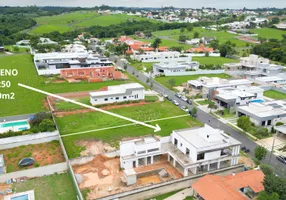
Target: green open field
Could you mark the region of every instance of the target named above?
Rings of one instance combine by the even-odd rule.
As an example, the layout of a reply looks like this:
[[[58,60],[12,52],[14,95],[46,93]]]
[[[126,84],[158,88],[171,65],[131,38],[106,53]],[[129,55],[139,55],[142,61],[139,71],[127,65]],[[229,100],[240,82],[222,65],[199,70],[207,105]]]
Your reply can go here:
[[[29,32],[36,34],[41,34],[50,32],[55,31],[63,32],[70,31],[75,29],[99,25],[100,26],[108,26],[112,24],[118,24],[127,20],[148,20],[148,19],[136,16],[129,16],[125,14],[107,15],[100,15],[94,11],[79,11],[75,12],[58,15],[52,16],[47,16],[35,18],[37,22],[38,26]]]
[[[236,63],[240,61],[238,60],[229,58],[221,57],[192,57],[192,60],[195,61],[199,62],[200,64],[213,65],[222,65],[226,63]]]
[[[185,49],[183,50],[190,50],[188,49],[192,48],[192,46],[187,44],[183,44],[178,41],[175,39],[161,38],[162,43],[159,45],[161,46],[176,47],[181,46]],[[153,39],[137,39],[139,40],[152,43],[155,40]]]
[[[286,30],[282,30],[271,28],[262,28],[260,29],[251,29],[250,31],[255,33],[259,35],[257,36],[260,37],[269,39],[273,38],[271,39],[277,39],[281,40],[283,38],[282,35],[282,34],[286,34]]]
[[[72,92],[83,91],[96,90],[108,85],[115,85],[127,83],[137,81],[134,77],[129,76],[130,80],[124,81],[109,81],[97,83],[88,83],[84,82],[71,84],[67,82],[61,83],[52,83],[48,81],[51,79],[37,75],[35,67],[32,61],[32,56],[27,54],[23,55],[4,56],[0,57],[0,69],[17,69],[19,73],[16,77],[12,76],[7,76],[1,77],[1,81],[7,80],[11,81],[11,88],[1,88],[1,93],[4,94],[14,92],[15,94],[15,100],[0,99],[0,117],[7,116],[23,114],[33,113],[45,110],[42,100],[45,98],[45,95],[19,87],[18,83],[24,84],[40,89],[53,93],[59,93]]]
[[[173,86],[179,86],[186,82],[190,80],[194,80],[199,78],[200,77],[204,76],[209,77],[217,77],[227,79],[232,77],[226,74],[198,74],[200,75],[183,76],[175,76],[157,77],[158,78],[154,79],[163,85],[170,89],[173,89],[173,87],[169,82],[169,80],[174,79],[175,83],[174,81],[175,85]]]
[[[65,147],[70,158],[78,157],[84,148],[75,144],[77,141],[82,140],[97,139],[110,144],[113,146],[118,147],[120,140],[125,137],[134,137],[152,134],[154,134],[153,130],[151,128],[139,125],[133,125],[117,128],[99,131],[95,131],[81,134],[63,137],[68,134],[116,126],[128,124],[133,124],[125,120],[113,117],[109,115],[97,112],[89,112],[89,113],[69,115],[64,117],[57,117],[56,121],[63,139]],[[156,102],[145,105],[121,108],[113,109],[109,111],[140,121],[147,121],[186,114],[186,113],[166,100],[165,102]],[[165,136],[170,135],[173,130],[202,125],[195,119],[188,116],[183,116],[183,117],[165,120],[150,122],[150,124],[154,125],[158,124],[162,130],[156,133],[156,135]]]
[[[269,91],[264,91],[263,95],[270,98],[277,100],[279,100],[286,99],[286,94],[284,94],[284,93],[273,90],[267,90]]]
[[[194,32],[198,32],[200,38],[204,36],[209,37],[215,36],[220,43],[223,43],[229,40],[233,43],[237,44],[236,45],[236,47],[242,47],[246,46],[246,42],[236,39],[234,34],[228,33],[224,31],[220,31],[206,30],[202,28],[196,27],[190,32],[189,33],[186,29],[185,32],[183,34],[187,35],[190,39],[192,39],[194,34]],[[172,29],[174,30],[169,30],[159,31],[153,32],[153,35],[158,36],[166,36],[172,39],[178,40],[180,35],[181,35],[180,29]]]
[[[54,174],[49,176],[45,176],[28,180],[23,182],[15,183],[13,185],[13,191],[18,192],[16,193],[23,192],[30,190],[34,190],[35,198],[35,199],[46,200],[75,200],[77,199],[75,189],[73,185],[72,181],[68,173],[64,173],[62,174]]]

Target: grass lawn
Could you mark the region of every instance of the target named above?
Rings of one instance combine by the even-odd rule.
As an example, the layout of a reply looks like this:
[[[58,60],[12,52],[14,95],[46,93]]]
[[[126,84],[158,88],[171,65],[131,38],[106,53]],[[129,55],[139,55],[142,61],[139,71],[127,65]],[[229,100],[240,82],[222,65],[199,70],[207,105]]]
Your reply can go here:
[[[131,65],[138,70],[141,70],[139,71],[143,70],[144,66],[146,68],[146,72],[149,72],[152,68],[154,63],[153,62],[147,63],[133,61],[132,60]]]
[[[240,61],[238,60],[229,58],[221,57],[192,57],[192,60],[195,61],[199,62],[200,64],[213,65],[222,65],[226,63],[237,63]]]
[[[153,197],[150,199],[147,200],[155,199],[158,200],[163,200],[179,192],[180,191],[182,190],[177,190],[179,191],[175,191],[167,193],[157,196]]]
[[[170,89],[173,89],[173,87],[169,82],[170,79],[174,79],[175,83],[174,87],[175,86],[179,86],[186,82],[190,80],[194,80],[199,78],[200,77],[204,76],[209,77],[217,77],[227,79],[232,77],[226,74],[200,74],[200,75],[182,76],[171,76],[159,77],[155,79],[157,81],[163,85]]]
[[[53,142],[37,144],[26,145],[13,148],[4,150],[0,150],[0,154],[4,154],[4,159],[7,169],[7,173],[18,171],[41,166],[63,162],[65,161],[59,142],[57,141],[51,141]],[[18,162],[25,157],[32,157],[36,160],[35,161],[34,165],[26,167],[20,167],[18,166]]]
[[[7,49],[12,53],[23,53],[27,52],[27,49],[29,53],[30,51],[30,49],[28,48],[23,47],[19,47],[19,51],[14,51],[13,45],[6,45],[4,46],[6,50]]]
[[[75,189],[69,174],[65,173],[61,174],[54,174],[49,176],[45,176],[28,180],[23,182],[15,183],[13,185],[13,191],[18,192],[16,193],[23,192],[30,190],[34,190],[35,198],[35,199],[46,200],[75,200],[77,199]]]
[[[97,139],[109,143],[113,146],[118,147],[120,140],[125,137],[134,137],[152,134],[154,134],[153,129],[139,125],[132,125],[119,128],[87,133],[65,137],[63,137],[63,141],[68,154],[70,158],[78,157],[84,148],[76,145],[77,140]],[[89,113],[69,115],[64,117],[60,117],[56,118],[57,124],[59,128],[61,135],[63,135],[85,131],[99,129],[121,125],[130,124],[131,122],[98,112],[89,112]],[[169,102],[165,101],[166,102],[156,102],[141,106],[137,106],[113,109],[109,110],[109,111],[140,121],[146,121],[180,115],[187,114],[180,109]],[[156,133],[156,135],[165,136],[170,135],[173,130],[202,125],[195,119],[187,116],[173,119],[159,121],[149,123],[152,125],[158,124],[162,130]]]
[[[284,93],[273,90],[267,90],[269,91],[264,91],[263,95],[270,98],[277,100],[286,99],[286,94],[284,94]]]
[[[148,19],[142,17],[136,16],[129,16],[125,14],[107,15],[100,15],[94,11],[79,11],[58,15],[50,16],[46,16],[35,18],[37,22],[38,26],[29,32],[36,34],[41,34],[50,32],[54,31],[58,31],[62,33],[80,28],[89,27],[98,25],[99,26],[108,26],[114,24],[118,24],[125,21],[130,20],[148,20]],[[150,19],[149,21],[155,21]]]
[[[45,110],[42,100],[45,98],[45,95],[19,87],[18,83],[24,84],[40,89],[53,93],[59,93],[72,92],[83,91],[96,90],[109,85],[117,85],[126,83],[131,82],[138,82],[133,76],[129,76],[130,80],[124,81],[109,81],[97,83],[90,83],[84,82],[71,84],[67,82],[61,83],[49,83],[50,78],[46,78],[37,74],[35,67],[32,61],[32,56],[27,54],[23,55],[19,55],[7,56],[0,57],[0,69],[17,69],[19,73],[16,77],[12,76],[7,76],[1,77],[1,81],[7,80],[11,81],[11,87],[7,88],[1,89],[1,93],[8,93],[15,92],[15,100],[6,100],[4,99],[0,100],[0,117],[7,116],[23,114],[33,113]]]
[[[260,29],[251,29],[250,31],[255,33],[259,35],[257,36],[260,37],[270,39],[279,39],[279,40],[283,39],[282,34],[286,34],[286,31],[285,30],[281,30],[273,28],[262,28]]]
[[[194,34],[194,32],[198,32],[200,38],[204,36],[208,37],[215,36],[220,43],[223,43],[229,40],[233,43],[237,44],[236,45],[236,47],[242,47],[246,46],[246,42],[238,40],[239,39],[235,38],[235,35],[224,31],[220,31],[206,30],[202,28],[198,27],[196,27],[192,30],[194,31],[188,32],[186,29],[185,32],[183,34],[187,35],[190,39],[192,39]],[[172,29],[174,30],[169,30],[159,31],[153,32],[153,35],[158,36],[168,36],[168,37],[173,39],[178,40],[180,35],[181,35],[180,29]]]
[[[202,101],[197,101],[195,102],[201,105],[207,105],[212,102],[209,100],[200,100]]]
[[[161,42],[163,42],[159,45],[161,46],[176,47],[181,46],[185,49],[183,50],[190,50],[188,49],[192,48],[192,46],[187,44],[183,44],[178,41],[175,41],[178,39],[171,39],[165,38],[161,38]],[[155,40],[153,39],[137,39],[139,40],[152,43]]]

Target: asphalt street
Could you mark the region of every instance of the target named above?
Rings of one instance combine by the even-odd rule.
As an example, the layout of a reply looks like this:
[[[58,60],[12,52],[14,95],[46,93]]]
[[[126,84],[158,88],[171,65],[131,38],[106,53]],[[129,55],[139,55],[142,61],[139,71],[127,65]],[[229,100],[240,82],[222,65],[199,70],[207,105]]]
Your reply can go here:
[[[200,109],[198,109],[197,118],[200,122],[205,123],[213,127],[213,128],[217,128],[223,130],[234,138],[241,142],[243,144],[240,146],[244,146],[250,150],[249,155],[254,158],[254,150],[257,145],[254,141],[250,139],[245,135],[241,133],[226,125],[211,115],[207,113]],[[140,72],[131,66],[127,65],[126,71],[133,76],[143,83],[150,86],[152,83],[152,89],[159,93],[163,95],[168,95],[169,98],[173,100],[177,100],[181,106],[187,106],[191,110],[192,106],[188,104],[180,98],[175,96],[175,92],[165,87],[144,74]],[[286,177],[286,165],[277,160],[274,154],[269,161],[270,152],[268,152],[267,157],[261,163],[270,164],[275,170],[276,174]],[[118,59],[117,64],[123,68],[124,63]],[[147,79],[150,81],[147,83]]]

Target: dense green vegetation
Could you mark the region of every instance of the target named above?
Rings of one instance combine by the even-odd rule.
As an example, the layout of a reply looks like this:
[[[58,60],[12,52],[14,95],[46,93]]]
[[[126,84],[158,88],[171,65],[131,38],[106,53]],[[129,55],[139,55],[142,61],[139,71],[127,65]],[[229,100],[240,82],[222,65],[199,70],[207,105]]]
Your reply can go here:
[[[274,61],[283,62],[281,63],[286,63],[286,32],[285,30],[285,34],[281,35],[283,36],[283,39],[281,40],[273,39],[269,39],[269,41],[267,42],[263,42],[262,44],[254,46],[252,53],[259,55],[263,57],[268,58]]]
[[[73,185],[72,181],[68,173],[63,173],[61,174],[55,174],[48,176],[39,177],[39,178],[30,179],[26,181],[13,184],[13,191],[18,192],[16,193],[23,192],[30,190],[34,190],[35,198],[35,199],[48,200],[52,199],[69,200],[75,200],[77,199],[75,189]]]
[[[79,156],[84,147],[77,146],[77,141],[82,140],[95,139],[107,142],[114,146],[118,146],[118,141],[125,137],[133,137],[154,134],[153,129],[139,125],[132,125],[131,122],[98,112],[90,112],[88,113],[82,113],[61,117],[57,117],[56,121],[63,139],[65,147],[70,158],[77,157]],[[187,114],[180,109],[169,102],[165,101],[166,102],[156,102],[145,105],[118,108],[110,110],[111,112],[137,120],[144,122],[163,118]],[[189,116],[184,117],[150,122],[151,126],[157,124],[163,129],[155,134],[162,136],[168,136],[173,130],[202,125],[195,119]],[[106,128],[116,126],[125,125],[127,124],[131,124],[127,126],[105,130],[94,131],[98,129]],[[89,132],[76,135],[71,135],[65,138],[65,135],[85,131],[89,131]]]

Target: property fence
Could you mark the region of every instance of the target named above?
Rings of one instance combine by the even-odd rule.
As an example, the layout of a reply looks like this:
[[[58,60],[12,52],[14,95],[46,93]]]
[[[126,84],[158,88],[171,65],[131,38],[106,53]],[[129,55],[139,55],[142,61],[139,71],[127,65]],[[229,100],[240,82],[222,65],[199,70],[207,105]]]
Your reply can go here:
[[[193,71],[177,72],[165,72],[165,76],[183,76],[195,75],[214,74],[221,74],[225,72],[225,70],[199,70],[197,71]]]
[[[179,179],[177,179],[166,182],[156,184],[127,191],[107,196],[100,198],[96,198],[99,200],[105,200],[118,199],[123,200],[138,199],[138,200],[142,199],[146,199],[159,195],[178,190],[183,189],[190,187],[196,181],[203,176],[209,173],[206,173],[202,174],[186,177]],[[236,172],[240,172],[244,170],[244,165],[235,165],[237,166],[232,166],[227,168],[216,170],[210,173],[210,174],[223,175],[228,175],[231,173]]]
[[[3,183],[12,178],[14,179],[22,177],[26,177],[31,178],[44,176],[48,175],[52,175],[52,174],[66,171],[68,168],[68,166],[66,162],[61,162],[63,163],[54,164],[46,166],[39,167],[20,171],[8,173],[6,174],[0,175],[0,183]]]
[[[67,161],[68,167],[68,172],[69,172],[72,179],[73,184],[76,190],[78,200],[84,200],[84,199],[81,192],[76,179],[75,176],[74,172],[72,168],[72,166],[70,162],[71,161]]]
[[[33,134],[17,136],[0,139],[0,150],[12,148],[24,145],[37,144],[49,142],[55,140],[59,140],[59,132],[57,131],[53,131],[55,132],[46,132]]]
[[[93,160],[96,156],[81,156],[83,157],[74,158],[70,160],[70,164],[73,165],[82,165],[87,163]]]

